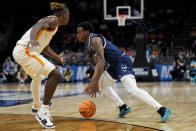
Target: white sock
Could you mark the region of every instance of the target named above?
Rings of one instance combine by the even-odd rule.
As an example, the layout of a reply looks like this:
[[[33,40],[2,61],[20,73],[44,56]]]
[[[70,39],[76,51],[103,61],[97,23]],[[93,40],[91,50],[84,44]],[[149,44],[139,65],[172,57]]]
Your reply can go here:
[[[124,103],[122,100],[114,90],[111,86],[107,86],[109,87],[105,87],[101,89],[104,93],[116,102],[117,102],[119,106],[122,106]]]
[[[30,88],[31,88],[33,100],[33,105],[35,108],[39,108],[40,102],[40,90],[42,78],[41,76],[38,77],[32,80]]]
[[[138,88],[136,84],[136,81],[133,75],[125,75],[127,76],[123,76],[121,79],[121,81],[124,86],[127,90],[128,92],[137,97],[143,101],[147,103],[153,107],[158,110],[158,109],[163,106],[161,105],[153,98],[145,91],[141,89]]]
[[[45,112],[49,111],[49,105],[43,105],[42,103],[41,109],[40,107],[39,113],[44,114],[45,114]]]

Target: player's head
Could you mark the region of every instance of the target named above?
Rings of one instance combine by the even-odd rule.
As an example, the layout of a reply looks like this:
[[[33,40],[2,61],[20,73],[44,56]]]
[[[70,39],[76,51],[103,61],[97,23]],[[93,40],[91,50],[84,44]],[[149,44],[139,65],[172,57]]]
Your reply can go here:
[[[79,41],[81,42],[85,42],[86,44],[86,42],[89,38],[90,33],[93,33],[94,31],[94,27],[91,23],[87,22],[83,22],[79,24],[78,23],[77,30],[77,36]]]
[[[70,13],[68,7],[67,8],[66,4],[62,3],[52,2],[50,3],[50,7],[53,12],[53,14],[57,16],[58,18],[59,23],[60,21],[60,25],[66,25],[69,21],[69,15]]]

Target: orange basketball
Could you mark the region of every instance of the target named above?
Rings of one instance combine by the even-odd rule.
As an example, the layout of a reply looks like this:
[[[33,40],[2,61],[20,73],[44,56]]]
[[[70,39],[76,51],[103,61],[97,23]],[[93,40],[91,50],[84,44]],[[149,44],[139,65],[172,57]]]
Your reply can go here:
[[[82,102],[79,107],[79,111],[82,116],[88,118],[92,117],[95,113],[96,111],[96,106],[95,105],[92,101],[86,100]]]

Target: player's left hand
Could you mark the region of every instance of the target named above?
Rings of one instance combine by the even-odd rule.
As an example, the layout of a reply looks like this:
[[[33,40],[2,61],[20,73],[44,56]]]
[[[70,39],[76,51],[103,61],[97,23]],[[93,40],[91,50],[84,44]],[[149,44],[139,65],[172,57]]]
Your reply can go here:
[[[86,88],[85,87],[84,93],[90,96],[91,97],[96,97],[96,94],[99,93],[100,94],[99,88],[99,84],[96,82],[97,83],[93,82],[90,82]]]

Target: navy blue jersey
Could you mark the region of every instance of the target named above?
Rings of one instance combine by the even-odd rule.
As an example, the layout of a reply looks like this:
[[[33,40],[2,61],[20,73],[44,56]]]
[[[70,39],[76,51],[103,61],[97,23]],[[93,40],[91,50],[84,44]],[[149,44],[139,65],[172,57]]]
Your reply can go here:
[[[95,53],[92,49],[91,46],[91,42],[94,37],[98,37],[102,39],[104,50],[104,56],[106,63],[110,65],[110,66],[107,70],[108,72],[113,78],[114,79],[118,80],[119,79],[123,76],[129,74],[133,74],[132,67],[132,62],[128,55],[127,55],[113,44],[109,41],[103,36],[99,34],[95,34],[91,33],[90,35],[88,48],[91,54],[93,55]]]
[[[104,51],[104,56],[107,63],[112,64],[116,61],[116,59],[120,57],[124,52],[119,49],[109,41],[103,36],[99,34],[95,34],[91,33],[89,37],[90,37],[89,41],[89,45],[88,46],[89,50],[92,54],[96,53],[92,50],[91,46],[91,42],[94,37],[98,37],[102,39],[103,43]]]

